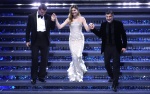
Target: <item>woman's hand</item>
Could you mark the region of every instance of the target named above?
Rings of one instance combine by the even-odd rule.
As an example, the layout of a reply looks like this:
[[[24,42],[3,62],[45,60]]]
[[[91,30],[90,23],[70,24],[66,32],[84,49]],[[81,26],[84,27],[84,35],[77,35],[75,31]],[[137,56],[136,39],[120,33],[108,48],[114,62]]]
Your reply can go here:
[[[93,23],[90,23],[89,26],[90,29],[94,29],[95,27]]]
[[[51,16],[51,20],[54,21],[56,21],[57,17],[55,13],[54,12]]]

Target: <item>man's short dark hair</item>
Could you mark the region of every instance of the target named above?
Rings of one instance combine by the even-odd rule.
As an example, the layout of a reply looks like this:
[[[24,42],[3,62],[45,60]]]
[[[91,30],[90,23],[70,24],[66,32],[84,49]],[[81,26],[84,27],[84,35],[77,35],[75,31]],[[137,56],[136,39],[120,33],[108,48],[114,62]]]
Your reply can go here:
[[[112,10],[108,10],[108,12],[107,10],[105,14],[110,14],[114,15],[114,12]]]
[[[45,4],[41,4],[38,9],[41,10],[41,9],[46,10],[47,10],[47,8]]]

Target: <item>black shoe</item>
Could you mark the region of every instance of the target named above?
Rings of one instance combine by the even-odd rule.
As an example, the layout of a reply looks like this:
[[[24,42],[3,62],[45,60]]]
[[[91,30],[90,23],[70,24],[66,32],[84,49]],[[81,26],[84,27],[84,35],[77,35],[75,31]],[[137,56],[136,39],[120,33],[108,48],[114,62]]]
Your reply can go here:
[[[43,78],[38,78],[38,80],[42,82],[46,82],[47,81]]]
[[[113,85],[115,86],[112,86],[112,90],[115,92],[117,92],[117,85]]]
[[[107,81],[109,82],[113,82],[113,79],[111,78]]]
[[[36,79],[32,79],[31,82],[31,84],[35,85],[36,83]]]
[[[117,88],[119,84],[118,82],[116,83],[113,82],[112,86],[112,90],[115,92],[117,92]]]

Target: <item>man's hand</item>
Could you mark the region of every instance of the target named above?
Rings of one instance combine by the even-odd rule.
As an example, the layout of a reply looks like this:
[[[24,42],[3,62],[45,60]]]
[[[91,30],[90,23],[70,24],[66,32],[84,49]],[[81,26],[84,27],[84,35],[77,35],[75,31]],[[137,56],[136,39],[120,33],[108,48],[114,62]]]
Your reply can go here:
[[[95,27],[93,23],[90,23],[89,26],[90,29],[94,29]]]
[[[31,43],[30,45],[30,42],[26,42],[26,46],[29,47],[30,47]]]
[[[122,50],[120,51],[125,52],[126,50],[126,48],[122,48]]]

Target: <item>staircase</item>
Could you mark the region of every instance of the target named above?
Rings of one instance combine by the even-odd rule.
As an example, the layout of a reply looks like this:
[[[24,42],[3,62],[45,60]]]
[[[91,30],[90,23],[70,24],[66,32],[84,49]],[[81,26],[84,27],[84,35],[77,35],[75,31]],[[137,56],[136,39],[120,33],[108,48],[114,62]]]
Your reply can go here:
[[[51,43],[49,53],[49,60],[47,68],[47,72],[46,83],[38,82],[33,86],[30,82],[31,76],[30,78],[31,55],[30,48],[27,48],[25,44],[25,36],[27,19],[27,15],[37,11],[37,6],[33,6],[29,5],[35,1],[41,1],[39,0],[6,0],[4,1],[0,1],[0,65],[0,94],[139,94],[150,94],[150,36],[150,16],[148,0],[134,0],[83,0],[40,0],[44,3],[46,2],[50,3],[48,6],[48,13],[51,14],[54,12],[58,15],[59,22],[63,22],[67,18],[70,5],[77,4],[79,8],[81,13],[86,19],[88,24],[89,23],[93,22],[98,30],[100,25],[105,19],[105,11],[109,9],[113,10],[115,14],[115,19],[119,20],[123,22],[127,34],[128,42],[127,51],[121,55],[121,60],[120,67],[121,71],[120,74],[118,90],[117,92],[113,92],[111,89],[112,82],[108,82],[108,76],[105,69],[103,60],[103,56],[100,52],[101,39],[100,39],[90,32],[86,32],[83,27],[83,31],[85,36],[85,45],[83,54],[83,58],[87,67],[88,71],[84,76],[84,82],[69,82],[67,75],[67,70],[71,61],[71,54],[69,50],[69,46],[68,42],[69,36],[69,30],[68,26],[67,26],[61,30],[56,29],[51,31]],[[19,6],[15,4],[24,4]]]

